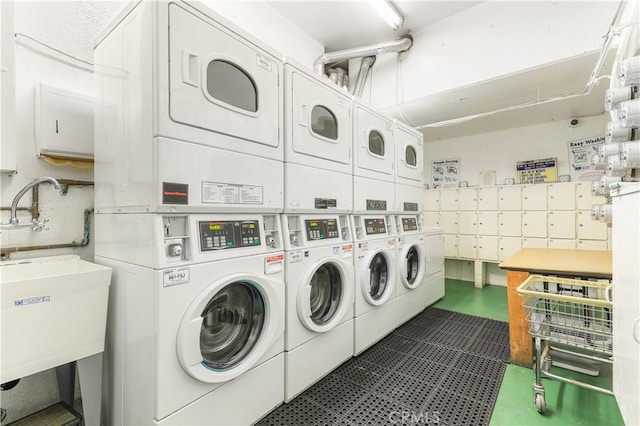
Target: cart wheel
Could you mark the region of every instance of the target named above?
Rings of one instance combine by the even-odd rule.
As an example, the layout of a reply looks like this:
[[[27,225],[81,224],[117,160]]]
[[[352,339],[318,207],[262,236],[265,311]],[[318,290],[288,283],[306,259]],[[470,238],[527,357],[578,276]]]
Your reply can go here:
[[[537,394],[535,398],[535,402],[537,410],[540,414],[543,414],[546,408],[546,404],[544,395],[540,394]]]

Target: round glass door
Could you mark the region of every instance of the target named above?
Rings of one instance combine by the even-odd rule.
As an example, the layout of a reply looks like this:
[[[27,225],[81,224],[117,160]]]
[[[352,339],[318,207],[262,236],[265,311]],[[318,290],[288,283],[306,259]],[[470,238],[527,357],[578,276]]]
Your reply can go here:
[[[228,284],[217,292],[209,301],[201,314],[202,320],[200,331],[200,349],[203,365],[214,370],[225,370],[233,368],[243,361],[251,352],[261,336],[266,320],[266,303],[260,291],[250,282],[241,281]]]
[[[419,260],[419,253],[417,247],[414,245],[409,248],[405,257],[406,267],[406,274],[405,279],[407,283],[410,287],[414,287],[416,283],[416,280],[419,274],[420,263]]]
[[[314,324],[321,326],[327,324],[334,318],[339,307],[343,296],[342,294],[343,290],[342,275],[336,265],[329,263],[325,263],[318,268],[313,275],[310,282],[311,291],[310,292],[310,301],[311,315],[310,317]]]
[[[385,256],[381,253],[377,253],[369,263],[370,278],[369,279],[369,295],[375,302],[381,299],[385,293],[389,283],[389,265]]]

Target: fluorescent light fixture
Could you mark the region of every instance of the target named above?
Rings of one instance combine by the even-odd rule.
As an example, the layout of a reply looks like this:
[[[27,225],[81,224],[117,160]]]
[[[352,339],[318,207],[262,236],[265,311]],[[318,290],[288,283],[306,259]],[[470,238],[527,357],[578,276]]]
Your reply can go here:
[[[404,21],[404,17],[403,16],[394,4],[394,3],[389,0],[367,0],[370,5],[384,20],[394,31],[401,27]]]

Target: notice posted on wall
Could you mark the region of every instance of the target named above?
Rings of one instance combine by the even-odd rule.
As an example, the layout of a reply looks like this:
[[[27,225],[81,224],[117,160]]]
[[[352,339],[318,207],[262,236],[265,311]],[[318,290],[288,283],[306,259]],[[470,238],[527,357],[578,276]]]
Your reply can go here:
[[[432,188],[437,189],[458,187],[460,164],[460,159],[444,159],[442,160],[436,160],[432,161]]]
[[[542,183],[551,182],[556,182],[558,177],[557,168],[557,158],[548,158],[544,159],[521,161],[517,162],[516,171],[517,183],[524,184]]]
[[[605,136],[598,136],[590,138],[568,142],[569,159],[571,170],[571,176],[572,180],[588,181],[597,180],[604,174],[604,170],[595,170],[592,164],[592,159],[599,151],[599,147],[605,143]]]

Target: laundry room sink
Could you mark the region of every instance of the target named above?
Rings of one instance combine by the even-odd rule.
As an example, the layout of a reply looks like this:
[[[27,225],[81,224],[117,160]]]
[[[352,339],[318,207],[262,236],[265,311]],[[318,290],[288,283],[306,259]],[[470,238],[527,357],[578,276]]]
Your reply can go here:
[[[16,379],[102,352],[104,348],[108,293],[112,269],[82,260],[76,255],[65,255],[0,262],[1,304],[1,383]]]

